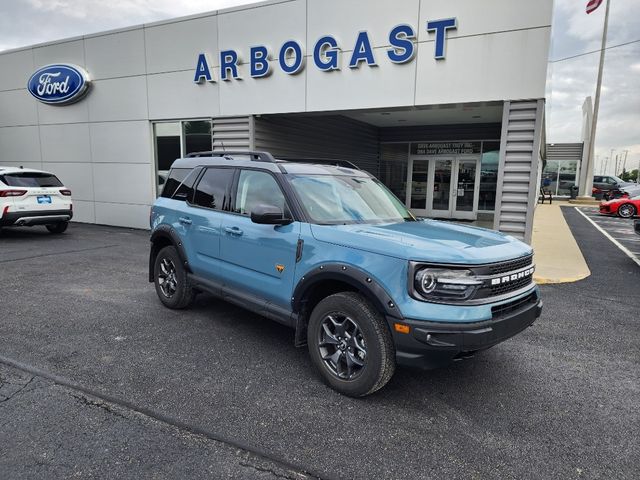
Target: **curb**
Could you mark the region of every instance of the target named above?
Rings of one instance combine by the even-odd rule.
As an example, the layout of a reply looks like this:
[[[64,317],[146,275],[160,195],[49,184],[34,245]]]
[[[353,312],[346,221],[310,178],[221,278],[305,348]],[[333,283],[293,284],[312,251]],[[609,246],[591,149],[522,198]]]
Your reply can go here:
[[[571,283],[579,281],[589,277],[591,274],[590,270],[587,274],[582,274],[572,277],[562,277],[558,278],[550,277],[539,277],[534,275],[533,280],[539,285],[555,284],[566,283]]]

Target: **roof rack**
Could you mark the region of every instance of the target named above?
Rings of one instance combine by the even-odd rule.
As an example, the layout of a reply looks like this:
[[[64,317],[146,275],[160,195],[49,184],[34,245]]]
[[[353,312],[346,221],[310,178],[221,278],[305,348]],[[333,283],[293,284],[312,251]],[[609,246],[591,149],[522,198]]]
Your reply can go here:
[[[351,162],[346,160],[333,159],[321,158],[302,158],[284,157],[280,157],[280,159],[290,162],[305,163],[312,164],[329,165],[348,168],[357,170],[361,170],[358,166]]]
[[[244,155],[249,156],[252,161],[258,161],[263,162],[276,163],[276,159],[268,152],[260,151],[244,151],[240,150],[234,151],[226,151],[218,150],[216,151],[208,151],[194,152],[187,154],[186,158],[211,157],[230,157],[236,155]]]

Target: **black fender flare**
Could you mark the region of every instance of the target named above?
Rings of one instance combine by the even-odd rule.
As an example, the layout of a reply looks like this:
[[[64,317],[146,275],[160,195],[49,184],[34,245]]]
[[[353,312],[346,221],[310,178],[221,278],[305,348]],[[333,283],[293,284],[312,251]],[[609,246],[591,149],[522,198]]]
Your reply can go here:
[[[189,273],[193,273],[190,267],[188,260],[182,241],[174,228],[168,225],[159,225],[153,232],[150,238],[151,246],[149,258],[149,282],[154,282],[154,266],[156,257],[160,249],[160,240],[166,240],[161,243],[166,243],[167,239],[176,249],[183,265]]]
[[[304,308],[305,300],[314,285],[328,280],[339,281],[349,284],[360,292],[382,313],[387,317],[392,317],[400,320],[404,318],[398,306],[385,289],[367,272],[357,267],[340,263],[328,263],[317,266],[302,276],[295,288],[292,298],[292,311],[298,315]]]

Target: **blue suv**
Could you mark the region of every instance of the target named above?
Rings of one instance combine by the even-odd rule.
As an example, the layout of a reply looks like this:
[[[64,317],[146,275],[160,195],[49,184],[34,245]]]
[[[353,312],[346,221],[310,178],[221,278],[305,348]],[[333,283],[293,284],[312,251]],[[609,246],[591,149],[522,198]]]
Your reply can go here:
[[[207,292],[295,329],[296,346],[307,346],[313,364],[330,387],[349,396],[366,396],[385,386],[399,364],[431,369],[474,354],[513,336],[532,324],[541,313],[542,304],[532,276],[534,269],[531,247],[511,237],[494,231],[445,222],[417,219],[378,179],[345,161],[277,160],[267,152],[202,152],[174,161],[161,196],[152,207],[149,276],[163,305],[175,309],[188,308],[198,292]]]

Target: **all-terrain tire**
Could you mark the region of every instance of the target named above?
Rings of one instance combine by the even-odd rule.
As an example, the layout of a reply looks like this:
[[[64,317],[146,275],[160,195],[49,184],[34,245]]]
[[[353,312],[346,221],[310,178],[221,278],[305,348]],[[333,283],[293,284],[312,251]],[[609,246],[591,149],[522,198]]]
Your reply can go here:
[[[312,362],[327,384],[337,391],[347,396],[361,397],[371,394],[384,386],[392,377],[396,366],[394,345],[390,331],[382,314],[363,296],[354,292],[342,292],[326,297],[317,304],[310,316],[307,334],[308,348]],[[360,367],[354,361],[364,363]],[[364,357],[355,357],[353,353],[361,355]],[[357,369],[357,373],[352,373],[352,369]],[[353,332],[359,332],[354,337]]]
[[[189,278],[186,270],[174,246],[166,246],[159,251],[155,260],[154,267],[154,283],[158,297],[165,306],[172,309],[183,309],[189,307],[195,298],[196,293]]]

